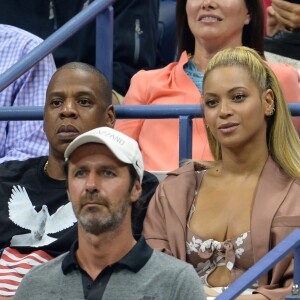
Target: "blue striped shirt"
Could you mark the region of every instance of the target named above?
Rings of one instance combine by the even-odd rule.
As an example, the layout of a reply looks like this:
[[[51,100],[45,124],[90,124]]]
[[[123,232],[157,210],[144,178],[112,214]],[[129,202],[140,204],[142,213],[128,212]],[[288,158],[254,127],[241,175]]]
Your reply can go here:
[[[0,163],[10,160],[24,160],[31,157],[42,156],[48,154],[48,142],[43,129],[43,121],[0,121]],[[46,90],[51,77],[56,69],[52,55],[49,55],[24,74],[0,93],[0,105],[5,106],[44,106],[45,102]],[[33,49],[42,42],[42,39],[28,32],[12,26],[0,24],[0,74],[4,73],[10,67],[20,60]]]

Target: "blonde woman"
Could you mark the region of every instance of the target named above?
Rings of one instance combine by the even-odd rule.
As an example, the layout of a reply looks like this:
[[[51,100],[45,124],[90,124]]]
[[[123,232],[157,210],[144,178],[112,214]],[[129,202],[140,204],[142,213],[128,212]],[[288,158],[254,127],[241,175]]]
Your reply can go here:
[[[300,143],[277,79],[272,70],[255,51],[245,47],[238,47],[224,50],[215,55],[208,65],[203,82],[203,96],[205,119],[209,144],[215,160],[209,167],[198,162],[192,162],[170,173],[166,179],[160,184],[154,197],[150,202],[144,224],[144,235],[149,245],[193,264],[202,281],[207,287],[207,295],[213,295],[215,287],[226,287],[261,258],[295,228],[300,226],[300,207],[299,203],[300,187]],[[292,284],[293,264],[292,254],[275,266],[271,272],[260,278],[254,286],[254,294],[240,296],[240,299],[282,299],[290,292]]]

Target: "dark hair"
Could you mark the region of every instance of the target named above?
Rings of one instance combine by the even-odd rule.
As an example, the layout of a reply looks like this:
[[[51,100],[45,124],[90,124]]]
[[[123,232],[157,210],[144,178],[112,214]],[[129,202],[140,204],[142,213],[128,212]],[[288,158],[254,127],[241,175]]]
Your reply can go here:
[[[52,80],[59,71],[66,69],[77,69],[85,71],[90,73],[96,76],[98,80],[101,92],[101,97],[103,101],[105,104],[105,108],[112,104],[112,93],[111,86],[107,78],[100,70],[93,66],[86,63],[78,62],[70,62],[66,64],[57,69],[55,73],[53,75],[48,85],[48,88],[50,85]],[[47,87],[47,91],[48,93],[48,89]]]
[[[139,199],[135,202],[132,204],[132,208],[131,217],[132,224],[133,226],[137,217],[138,217],[144,206],[145,200],[143,196],[141,195]],[[130,176],[130,184],[129,191],[130,193],[137,179],[139,181],[140,179],[138,174],[136,170],[131,163],[130,165],[128,165]]]
[[[244,0],[249,13],[251,19],[249,24],[244,26],[243,30],[242,39],[242,44],[257,51],[264,58],[264,16],[262,2],[261,0]],[[187,53],[194,54],[195,43],[195,39],[189,27],[187,18],[186,9],[186,4],[187,0],[177,0],[176,15],[176,30],[178,49],[179,58],[183,51],[187,51]]]

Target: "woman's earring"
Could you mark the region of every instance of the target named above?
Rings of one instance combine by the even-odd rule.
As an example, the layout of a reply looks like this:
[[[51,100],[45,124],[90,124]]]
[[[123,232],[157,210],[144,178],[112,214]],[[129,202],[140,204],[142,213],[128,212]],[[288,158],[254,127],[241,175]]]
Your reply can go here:
[[[269,115],[270,116],[272,116],[275,112],[275,107],[273,107]]]

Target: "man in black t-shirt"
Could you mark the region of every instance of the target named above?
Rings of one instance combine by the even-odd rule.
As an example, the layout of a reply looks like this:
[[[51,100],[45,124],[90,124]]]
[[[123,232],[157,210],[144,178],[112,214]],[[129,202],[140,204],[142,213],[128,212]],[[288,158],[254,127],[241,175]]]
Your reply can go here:
[[[29,159],[25,161],[11,161],[0,164],[0,246],[3,250],[0,262],[0,296],[13,296],[23,276],[34,266],[45,262],[67,251],[77,236],[77,230],[76,219],[67,196],[64,169],[64,153],[69,143],[82,133],[100,126],[114,127],[115,118],[114,108],[111,103],[111,89],[109,83],[103,74],[92,66],[82,63],[68,63],[56,71],[48,86],[44,111],[44,129],[49,142],[49,157],[40,157]],[[157,184],[157,180],[148,174],[143,182],[146,186],[145,192],[147,199],[152,195]]]
[[[0,275],[0,283],[7,283],[10,288],[5,288],[0,284],[0,296],[13,296],[18,284],[19,277],[33,266],[47,261],[68,250],[76,235],[76,220],[66,194],[65,177],[63,168],[64,162],[64,151],[71,141],[80,134],[97,127],[102,126],[113,127],[115,119],[114,109],[111,103],[111,90],[108,82],[104,75],[95,68],[89,65],[81,63],[70,63],[57,70],[50,81],[47,91],[44,112],[44,129],[49,142],[49,157],[42,157],[34,158],[24,161],[10,161],[0,165],[0,248],[4,248],[1,258],[0,268],[4,268]],[[18,263],[19,268],[12,268]]]

